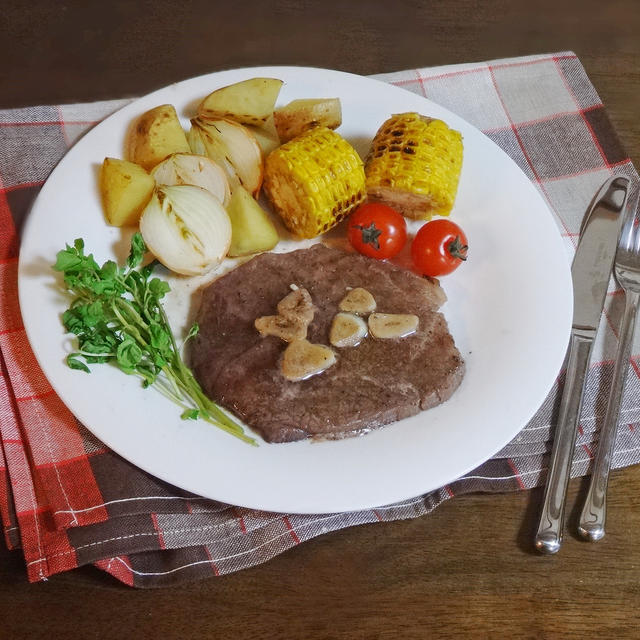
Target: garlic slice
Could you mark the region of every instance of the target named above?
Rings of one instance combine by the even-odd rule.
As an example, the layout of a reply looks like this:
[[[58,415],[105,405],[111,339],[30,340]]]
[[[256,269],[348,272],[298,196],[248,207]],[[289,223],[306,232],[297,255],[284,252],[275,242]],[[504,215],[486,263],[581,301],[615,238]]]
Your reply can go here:
[[[396,314],[374,313],[369,316],[368,321],[369,330],[374,337],[382,339],[402,338],[414,333],[417,331],[419,320],[418,316],[411,314]]]
[[[376,308],[376,302],[372,294],[364,288],[358,287],[351,290],[342,300],[339,305],[340,310],[343,311],[360,315],[365,315],[374,312]]]
[[[207,157],[200,155],[184,153],[178,153],[170,156],[155,167],[151,173],[157,184],[170,186],[183,185],[191,185],[203,188],[210,192],[219,199],[223,206],[227,207],[230,197],[230,189],[228,180],[224,171],[220,166]]]
[[[301,381],[323,372],[330,367],[336,362],[336,356],[332,349],[323,345],[311,343],[305,339],[292,341],[285,350],[282,357],[281,364],[281,371],[284,377],[290,381]]]
[[[279,314],[285,317],[295,319],[307,325],[313,320],[315,309],[310,295],[307,288],[296,287],[278,303],[277,308]]]
[[[334,317],[330,330],[329,338],[330,342],[333,346],[341,348],[346,347],[354,347],[360,344],[364,338],[368,335],[368,330],[366,322],[361,318],[350,313],[339,312]]]
[[[254,322],[254,326],[262,336],[273,336],[278,337],[287,342],[306,338],[307,332],[307,324],[296,320],[292,318],[287,318],[280,315],[273,315],[269,316],[264,316],[257,318]]]
[[[228,216],[219,200],[209,192],[199,187],[187,185],[157,187],[140,220],[140,230],[146,245],[161,263],[174,272],[186,275],[198,275],[218,264],[226,256],[231,240],[231,224]]]
[[[313,319],[315,309],[308,289],[296,287],[277,304],[278,315],[263,316],[256,319],[253,324],[262,336],[270,335],[278,337],[287,342],[291,342],[294,340],[306,338],[308,326]]]

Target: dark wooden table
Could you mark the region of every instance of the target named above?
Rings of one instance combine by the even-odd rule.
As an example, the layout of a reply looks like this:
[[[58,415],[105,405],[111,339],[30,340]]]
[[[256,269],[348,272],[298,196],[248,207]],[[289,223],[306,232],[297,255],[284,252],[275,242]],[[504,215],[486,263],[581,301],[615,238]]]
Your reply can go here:
[[[612,475],[608,534],[597,546],[581,542],[571,533],[557,557],[539,557],[530,546],[542,492],[458,497],[427,517],[411,521],[354,528],[314,539],[257,568],[185,587],[155,591],[133,591],[91,567],[56,576],[45,583],[28,585],[21,554],[0,548],[0,638],[112,637],[211,638],[502,638],[640,637],[640,466]],[[5,0],[0,11],[0,108],[134,96],[184,78],[221,69],[248,65],[289,64],[320,66],[366,74],[424,66],[573,49],[583,62],[635,164],[640,167],[640,8],[636,0],[564,2],[494,1],[421,2],[405,0],[365,2],[287,0],[230,2],[54,2]],[[584,492],[583,481],[571,482],[569,530],[575,531],[576,497]]]

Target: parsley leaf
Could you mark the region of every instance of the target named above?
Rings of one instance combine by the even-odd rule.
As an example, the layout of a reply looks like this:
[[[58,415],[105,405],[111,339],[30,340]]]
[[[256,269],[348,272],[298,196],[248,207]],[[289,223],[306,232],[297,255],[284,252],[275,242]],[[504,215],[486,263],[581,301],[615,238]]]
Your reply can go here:
[[[191,327],[185,339],[185,342],[190,339],[196,336],[199,332],[200,327],[198,323],[194,322]]]
[[[75,336],[79,350],[68,355],[66,361],[70,368],[90,373],[89,364],[112,362],[124,372],[141,378],[143,388],[152,386],[181,407],[183,419],[203,419],[248,443],[255,444],[255,440],[245,434],[241,424],[207,397],[182,358],[160,300],[171,290],[169,284],[157,277],[150,278],[156,262],[141,266],[147,249],[140,233],[133,234],[130,252],[125,266],[120,267],[110,260],[99,266],[91,254],[85,254],[84,240],[77,239],[58,253],[53,269],[62,273],[66,290],[74,296],[69,307],[62,315],[62,324],[67,331]],[[194,337],[199,329],[195,323],[189,331],[185,341]]]
[[[86,373],[90,373],[90,368],[77,357],[80,354],[72,354],[74,353],[68,355],[66,361],[68,366],[72,369],[85,371]]]
[[[131,241],[131,247],[129,256],[127,260],[127,267],[133,268],[137,266],[141,263],[145,253],[146,253],[147,249],[141,234],[139,233],[135,233]]]

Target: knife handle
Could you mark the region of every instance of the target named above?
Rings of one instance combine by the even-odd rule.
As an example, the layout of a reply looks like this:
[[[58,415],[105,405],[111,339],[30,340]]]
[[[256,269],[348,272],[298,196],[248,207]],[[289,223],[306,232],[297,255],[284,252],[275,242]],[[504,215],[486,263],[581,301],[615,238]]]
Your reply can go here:
[[[536,549],[542,553],[553,554],[559,550],[562,542],[566,493],[570,477],[577,432],[577,428],[582,406],[587,371],[594,339],[594,330],[583,331],[573,328],[571,335],[566,377],[548,472],[543,504],[535,540]]]
[[[614,451],[620,408],[631,352],[639,297],[638,293],[626,291],[625,309],[620,336],[620,341],[614,368],[612,385],[610,391],[604,422],[602,426],[596,459],[592,473],[588,492],[580,519],[578,531],[583,538],[592,541],[600,540],[605,533],[607,485]]]

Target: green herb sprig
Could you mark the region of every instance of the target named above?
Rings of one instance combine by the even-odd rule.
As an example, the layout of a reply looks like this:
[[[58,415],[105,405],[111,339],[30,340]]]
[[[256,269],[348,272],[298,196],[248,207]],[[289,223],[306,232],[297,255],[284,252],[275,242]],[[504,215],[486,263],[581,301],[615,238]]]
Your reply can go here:
[[[63,326],[78,339],[78,351],[67,355],[68,367],[90,373],[89,364],[112,362],[127,374],[140,377],[144,388],[152,386],[182,408],[181,418],[186,419],[201,418],[248,443],[256,444],[254,439],[246,435],[241,425],[207,397],[183,360],[160,300],[171,290],[168,283],[151,275],[156,262],[141,267],[146,248],[140,232],[132,237],[130,253],[125,266],[119,266],[109,259],[100,267],[91,254],[85,255],[83,239],[79,239],[58,253],[54,269],[63,273],[65,286],[75,297],[62,317]],[[184,343],[197,334],[199,327],[195,323],[189,331]]]

